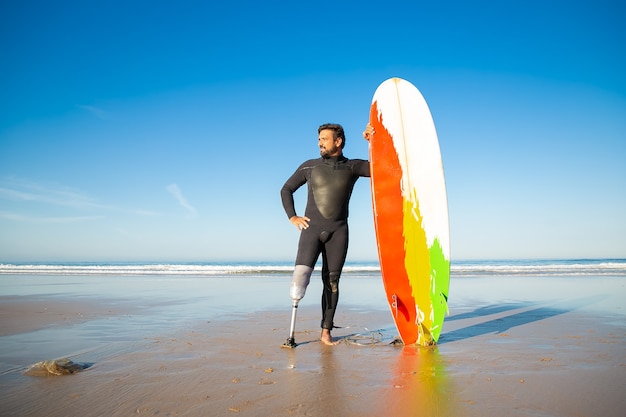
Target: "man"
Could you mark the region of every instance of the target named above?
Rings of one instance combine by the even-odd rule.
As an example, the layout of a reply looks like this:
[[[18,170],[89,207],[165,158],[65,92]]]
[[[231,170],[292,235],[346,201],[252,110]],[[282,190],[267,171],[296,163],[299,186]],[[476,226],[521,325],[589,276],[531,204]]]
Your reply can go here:
[[[290,290],[290,295],[296,307],[298,301],[304,297],[312,272],[320,254],[323,260],[322,271],[323,290],[322,301],[321,342],[328,345],[334,344],[331,334],[339,293],[339,280],[346,257],[348,246],[348,204],[354,185],[358,177],[370,177],[369,162],[365,160],[347,158],[342,154],[346,141],[343,127],[338,124],[324,124],[318,128],[318,142],[321,158],[305,161],[286,182],[281,190],[282,203],[289,220],[301,232]],[[308,190],[308,197],[304,216],[297,216],[295,209],[293,193],[306,183]],[[373,131],[369,124],[363,135],[368,141]]]

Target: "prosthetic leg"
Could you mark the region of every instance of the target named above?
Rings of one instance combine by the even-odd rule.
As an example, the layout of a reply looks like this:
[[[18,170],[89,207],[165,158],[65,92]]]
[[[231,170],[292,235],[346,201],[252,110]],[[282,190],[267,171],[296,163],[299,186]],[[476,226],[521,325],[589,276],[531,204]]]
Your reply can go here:
[[[295,326],[298,304],[300,300],[304,297],[307,288],[310,282],[310,278],[314,268],[302,265],[296,265],[294,271],[290,288],[290,296],[292,300],[292,314],[291,319],[290,334],[287,340],[283,343],[282,347],[289,348],[295,348],[297,345],[295,341]]]

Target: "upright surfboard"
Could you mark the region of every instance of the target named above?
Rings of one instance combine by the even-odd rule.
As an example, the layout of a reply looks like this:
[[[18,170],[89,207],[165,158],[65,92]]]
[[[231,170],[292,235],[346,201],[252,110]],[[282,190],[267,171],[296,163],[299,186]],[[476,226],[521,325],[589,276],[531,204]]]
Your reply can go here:
[[[447,303],[450,277],[450,251],[447,200],[442,160],[435,127],[427,104],[418,89],[409,82],[399,78],[392,78],[383,82],[375,91],[370,111],[370,123],[376,131],[370,141],[371,179],[374,219],[381,271],[388,302],[399,334],[405,345],[417,344],[427,346],[437,344],[448,309]]]

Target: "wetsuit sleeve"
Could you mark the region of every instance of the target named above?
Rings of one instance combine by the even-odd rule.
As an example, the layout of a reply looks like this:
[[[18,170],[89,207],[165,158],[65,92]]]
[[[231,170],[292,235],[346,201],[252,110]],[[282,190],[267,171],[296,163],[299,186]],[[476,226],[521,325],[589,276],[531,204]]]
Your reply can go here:
[[[370,165],[369,161],[365,160],[358,160],[358,164],[356,164],[356,173],[361,177],[370,177]]]
[[[296,216],[295,205],[293,195],[296,190],[306,183],[306,178],[304,174],[303,163],[296,171],[285,183],[282,188],[280,193],[283,207],[289,219],[290,217]]]

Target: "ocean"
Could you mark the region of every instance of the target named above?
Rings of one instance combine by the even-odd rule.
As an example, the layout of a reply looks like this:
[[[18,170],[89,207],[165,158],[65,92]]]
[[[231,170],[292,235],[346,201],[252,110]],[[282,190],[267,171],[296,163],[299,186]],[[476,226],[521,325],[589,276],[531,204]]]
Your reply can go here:
[[[102,276],[111,275],[144,276],[156,275],[161,276],[250,276],[265,276],[290,275],[293,269],[292,262],[187,262],[183,263],[173,262],[78,262],[56,263],[7,263],[0,263],[0,275],[29,275]],[[626,259],[554,259],[550,260],[492,260],[452,261],[451,266],[451,277],[508,276],[626,276]],[[369,262],[346,262],[342,276],[380,276],[380,268],[377,261]]]

